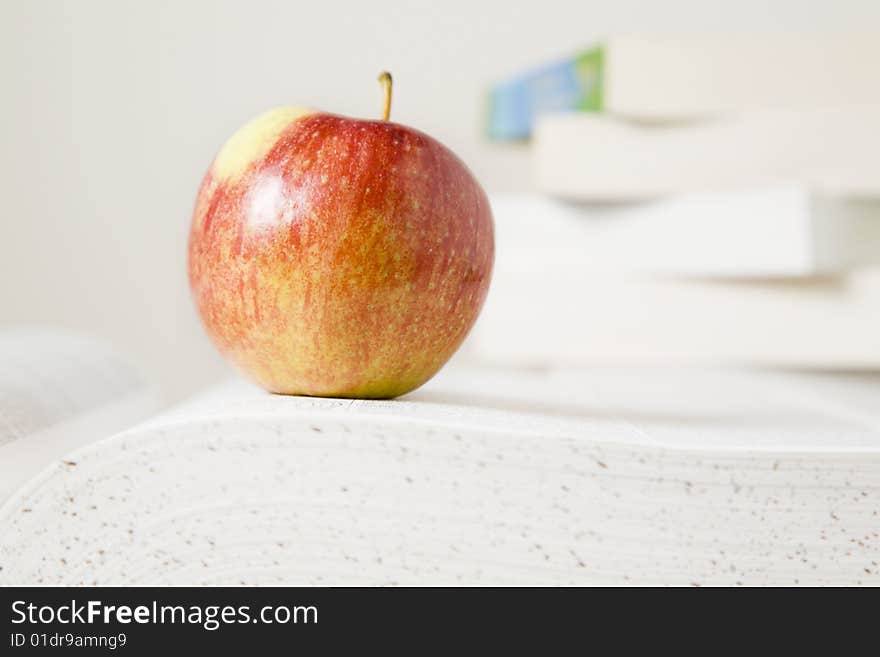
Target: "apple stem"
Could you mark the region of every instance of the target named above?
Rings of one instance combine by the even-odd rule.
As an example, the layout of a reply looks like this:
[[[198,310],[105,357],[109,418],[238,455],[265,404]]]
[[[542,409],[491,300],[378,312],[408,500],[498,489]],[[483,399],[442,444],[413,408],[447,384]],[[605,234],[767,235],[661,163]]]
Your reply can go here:
[[[383,88],[384,92],[384,104],[382,120],[386,121],[389,120],[391,107],[392,85],[392,77],[390,73],[386,71],[382,71],[378,76],[378,80]]]

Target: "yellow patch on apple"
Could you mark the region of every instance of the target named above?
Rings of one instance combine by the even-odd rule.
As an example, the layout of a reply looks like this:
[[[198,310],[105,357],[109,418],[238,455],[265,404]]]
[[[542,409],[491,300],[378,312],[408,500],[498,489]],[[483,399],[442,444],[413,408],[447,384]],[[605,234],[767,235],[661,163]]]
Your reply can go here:
[[[314,110],[299,106],[285,106],[272,109],[255,118],[240,128],[225,144],[216,156],[213,165],[213,174],[218,180],[225,181],[232,180],[238,177],[254,162],[265,156],[276,142],[282,132],[295,120],[314,113]]]

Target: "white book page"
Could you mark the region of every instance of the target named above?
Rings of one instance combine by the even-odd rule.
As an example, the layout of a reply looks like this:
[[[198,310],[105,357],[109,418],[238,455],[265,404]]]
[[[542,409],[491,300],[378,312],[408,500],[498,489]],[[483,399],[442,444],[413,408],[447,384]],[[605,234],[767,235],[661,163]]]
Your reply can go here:
[[[85,444],[108,436],[132,425],[158,409],[157,395],[146,384],[135,370],[99,341],[47,329],[19,329],[0,332],[0,501],[53,460]]]
[[[221,432],[226,421],[249,418],[275,425],[303,417],[331,416],[355,424],[360,417],[389,424],[417,422],[446,431],[479,429],[540,436],[549,440],[574,438],[602,444],[617,444],[703,451],[817,452],[824,453],[880,453],[880,375],[791,372],[754,369],[596,367],[531,370],[458,364],[446,368],[422,388],[395,400],[359,400],[272,395],[243,380],[229,380],[137,427],[142,434],[154,430],[171,433],[181,425],[216,425]]]

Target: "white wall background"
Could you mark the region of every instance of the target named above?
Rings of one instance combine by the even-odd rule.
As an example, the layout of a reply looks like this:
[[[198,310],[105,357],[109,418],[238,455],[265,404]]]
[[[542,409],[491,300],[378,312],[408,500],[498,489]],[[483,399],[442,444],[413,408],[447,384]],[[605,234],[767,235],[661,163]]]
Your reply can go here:
[[[203,335],[190,305],[185,273],[185,243],[196,186],[216,149],[235,128],[255,113],[278,104],[301,103],[351,115],[378,116],[381,101],[375,74],[385,67],[395,75],[394,119],[429,132],[458,152],[490,190],[528,187],[528,160],[522,149],[491,147],[479,138],[483,92],[488,82],[613,33],[638,31],[880,29],[880,3],[876,0],[673,0],[542,0],[538,2],[451,0],[400,2],[257,0],[198,2],[0,0],[0,208],[0,326],[27,323],[50,323],[102,336],[127,352],[174,398],[220,376],[224,367]]]

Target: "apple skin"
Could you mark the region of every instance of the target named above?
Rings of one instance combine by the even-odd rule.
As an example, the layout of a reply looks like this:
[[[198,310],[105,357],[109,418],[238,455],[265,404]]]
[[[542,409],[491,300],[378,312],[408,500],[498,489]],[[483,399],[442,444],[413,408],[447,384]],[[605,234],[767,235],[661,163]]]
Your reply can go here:
[[[359,120],[292,107],[283,107],[268,112],[241,128],[221,149],[204,178],[195,204],[188,249],[189,280],[194,301],[207,333],[223,355],[248,377],[274,393],[361,398],[391,398],[411,391],[430,379],[456,351],[476,320],[489,288],[494,257],[494,223],[486,194],[464,164],[440,142],[412,128],[385,121]]]

